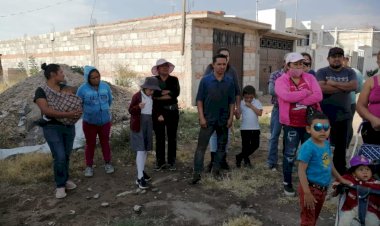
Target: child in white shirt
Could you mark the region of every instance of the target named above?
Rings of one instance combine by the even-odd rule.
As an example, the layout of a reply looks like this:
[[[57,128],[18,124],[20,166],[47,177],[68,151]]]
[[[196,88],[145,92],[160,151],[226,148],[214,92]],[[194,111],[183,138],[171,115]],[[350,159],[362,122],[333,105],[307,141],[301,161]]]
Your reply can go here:
[[[242,118],[241,127],[242,152],[236,156],[236,167],[240,169],[242,160],[244,160],[244,166],[248,167],[252,167],[249,157],[254,151],[258,149],[260,141],[260,128],[258,118],[258,116],[261,116],[263,110],[261,102],[256,98],[256,92],[254,86],[248,85],[243,88],[243,100],[241,100],[240,106]]]

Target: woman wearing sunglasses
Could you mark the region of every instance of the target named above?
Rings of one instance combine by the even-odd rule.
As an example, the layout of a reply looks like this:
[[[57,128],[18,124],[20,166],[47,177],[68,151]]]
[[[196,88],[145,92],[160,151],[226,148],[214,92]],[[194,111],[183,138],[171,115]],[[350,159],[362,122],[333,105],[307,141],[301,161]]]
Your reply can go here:
[[[294,52],[288,54],[286,58],[287,72],[277,79],[275,83],[275,92],[278,98],[280,117],[280,122],[283,126],[284,134],[283,174],[284,184],[284,193],[288,196],[294,196],[295,192],[292,185],[292,172],[297,149],[301,141],[302,144],[309,136],[306,132],[307,121],[306,119],[307,113],[307,107],[311,106],[320,111],[319,103],[322,99],[322,91],[316,79],[313,75],[304,72],[303,67],[304,57],[299,53]]]
[[[316,73],[312,68],[311,70],[312,62],[312,58],[310,54],[305,52],[304,52],[300,54],[304,57],[303,68],[304,72],[311,74],[315,76],[316,74]]]

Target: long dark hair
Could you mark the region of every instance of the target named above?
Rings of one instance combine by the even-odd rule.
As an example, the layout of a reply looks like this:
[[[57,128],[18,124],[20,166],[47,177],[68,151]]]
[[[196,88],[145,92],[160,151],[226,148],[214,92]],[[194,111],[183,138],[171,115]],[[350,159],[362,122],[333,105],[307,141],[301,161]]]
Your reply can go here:
[[[53,73],[57,73],[60,68],[60,65],[56,64],[48,64],[44,63],[42,64],[41,65],[41,69],[44,70],[44,75],[46,79],[50,79],[52,71]]]

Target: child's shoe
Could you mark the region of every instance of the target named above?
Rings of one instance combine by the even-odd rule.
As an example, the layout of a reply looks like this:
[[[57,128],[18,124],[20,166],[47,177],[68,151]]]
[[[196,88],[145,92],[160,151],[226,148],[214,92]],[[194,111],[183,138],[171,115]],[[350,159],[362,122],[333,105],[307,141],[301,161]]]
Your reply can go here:
[[[67,180],[66,183],[65,188],[68,190],[72,190],[76,188],[77,186],[73,181],[69,180]]]
[[[92,177],[93,175],[93,168],[91,166],[87,166],[84,173],[85,177]]]
[[[143,171],[143,178],[144,178],[146,182],[151,180],[151,177],[144,172],[146,171]]]
[[[284,192],[286,196],[293,197],[295,196],[295,190],[294,190],[292,185],[286,184],[284,182]]]
[[[112,174],[114,172],[114,168],[111,164],[107,163],[106,165],[105,163],[104,169],[105,167],[105,172],[108,174]]]
[[[147,189],[148,187],[148,186],[144,178],[145,177],[141,177],[141,179],[137,179],[136,182],[136,186],[137,184],[139,188],[142,189]]]

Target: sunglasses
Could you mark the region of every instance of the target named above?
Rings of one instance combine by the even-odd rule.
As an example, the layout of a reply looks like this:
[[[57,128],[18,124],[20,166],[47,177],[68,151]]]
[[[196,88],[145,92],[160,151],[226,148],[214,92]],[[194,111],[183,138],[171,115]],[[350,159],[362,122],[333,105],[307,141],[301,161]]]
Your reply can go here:
[[[328,124],[316,123],[313,127],[315,131],[319,132],[320,131],[323,129],[324,131],[328,131],[330,129],[330,125]]]
[[[304,61],[303,65],[306,66],[311,66],[311,63],[305,63]]]

